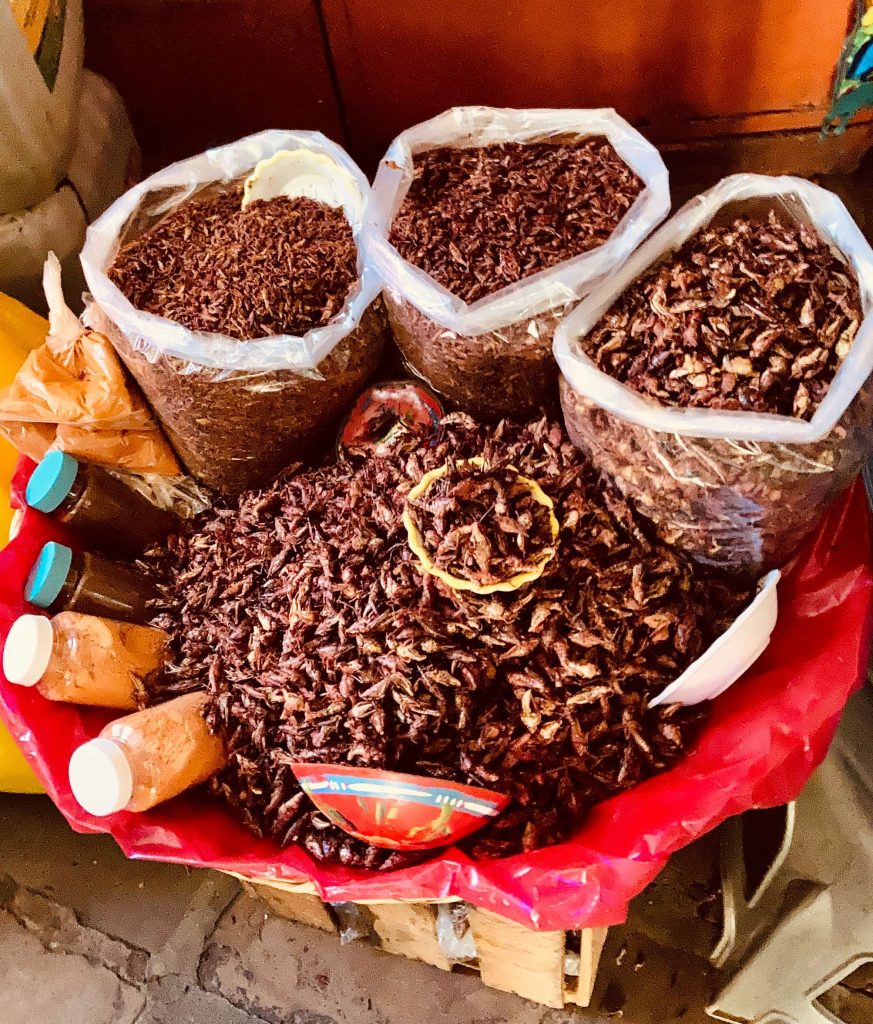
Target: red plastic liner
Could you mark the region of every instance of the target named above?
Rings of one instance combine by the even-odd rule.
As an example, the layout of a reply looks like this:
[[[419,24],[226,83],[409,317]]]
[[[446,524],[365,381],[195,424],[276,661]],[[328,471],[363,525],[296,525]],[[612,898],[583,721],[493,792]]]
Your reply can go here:
[[[827,749],[846,700],[864,679],[870,643],[873,584],[868,510],[864,491],[859,482],[828,512],[815,539],[793,560],[779,586],[779,620],[767,651],[746,676],[714,702],[712,714],[695,747],[673,769],[597,806],[570,842],[501,860],[475,862],[453,847],[419,866],[385,874],[318,865],[300,848],[281,849],[271,840],[258,840],[241,825],[227,806],[201,792],[185,795],[144,814],[121,813],[102,819],[90,817],[74,802],[67,781],[67,763],[74,748],[97,733],[111,715],[47,701],[34,690],[8,684],[0,674],[0,713],[54,802],[77,832],[109,832],[128,856],[210,867],[255,876],[313,882],[326,901],[406,899],[420,901],[456,896],[542,930],[618,924],[625,918],[628,902],[654,878],[670,855],[739,811],[782,804],[795,798]],[[13,618],[30,609],[20,596],[27,572],[42,543],[61,536],[47,517],[28,509],[19,536],[0,553],[0,634],[4,639]],[[14,483],[18,495],[33,466],[21,460]]]

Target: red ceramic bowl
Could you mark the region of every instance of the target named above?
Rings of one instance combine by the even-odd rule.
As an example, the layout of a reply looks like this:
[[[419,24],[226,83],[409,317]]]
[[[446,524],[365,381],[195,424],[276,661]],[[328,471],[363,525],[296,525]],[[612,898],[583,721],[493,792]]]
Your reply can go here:
[[[425,435],[431,433],[445,413],[443,405],[435,394],[418,382],[410,380],[395,380],[372,385],[361,394],[341,427],[337,441],[337,455],[344,449],[352,448],[362,451],[379,453],[389,446],[397,423],[404,423]]]
[[[295,763],[292,768],[302,788],[324,815],[344,831],[374,846],[391,849],[426,850],[450,844],[470,834],[502,811],[509,801],[508,797],[485,789],[412,774],[320,763],[313,764]]]

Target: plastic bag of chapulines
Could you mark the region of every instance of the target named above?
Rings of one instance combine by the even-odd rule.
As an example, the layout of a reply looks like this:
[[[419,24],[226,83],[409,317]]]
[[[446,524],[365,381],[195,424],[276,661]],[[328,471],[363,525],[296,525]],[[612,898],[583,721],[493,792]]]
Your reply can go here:
[[[186,468],[198,481],[229,494],[268,483],[291,462],[309,458],[331,439],[338,422],[378,363],[386,333],[377,277],[365,264],[357,245],[370,185],[346,152],[317,132],[266,131],[169,166],[132,188],[89,228],[81,260],[94,301],[85,314],[90,323],[107,334],[147,397]],[[293,197],[278,195],[243,206],[244,182],[258,165],[282,153],[308,154],[316,168],[327,168],[352,196],[342,207],[316,200],[318,189]]]
[[[595,282],[618,267],[670,210],[667,170],[654,147],[612,110],[518,110],[460,106],[399,134],[379,165],[367,211],[363,242],[369,263],[378,271],[395,340],[411,369],[451,402],[480,419],[522,418],[535,412],[552,394],[558,377],[550,347],[557,323]]]
[[[554,350],[562,374],[561,397],[568,434],[656,526],[661,537],[706,565],[755,577],[786,560],[812,532],[826,509],[856,476],[873,447],[873,250],[837,197],[805,180],[790,177],[736,174],[691,201],[652,236],[621,269],[583,301],[558,330]]]

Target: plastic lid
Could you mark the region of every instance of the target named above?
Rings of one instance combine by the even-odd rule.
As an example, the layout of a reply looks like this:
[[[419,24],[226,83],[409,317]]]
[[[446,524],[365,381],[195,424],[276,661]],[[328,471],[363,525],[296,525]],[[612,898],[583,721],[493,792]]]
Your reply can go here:
[[[69,573],[72,561],[72,550],[67,546],[54,542],[49,542],[44,545],[32,567],[26,582],[24,592],[25,600],[39,607],[49,608],[59,594]]]
[[[25,498],[28,505],[45,513],[53,512],[68,494],[74,483],[79,469],[79,462],[65,452],[54,450],[48,452],[34,470],[28,482],[25,493]]]
[[[124,809],[130,803],[133,792],[133,773],[129,762],[121,746],[113,740],[99,736],[77,748],[71,757],[69,764],[69,781],[73,795],[86,812],[95,816],[105,816]]]
[[[342,207],[348,220],[353,224],[360,218],[363,205],[363,195],[355,178],[330,155],[302,148],[294,150],[281,150],[259,162],[245,181],[243,187],[242,210],[255,200],[267,200],[281,195],[291,198],[306,197],[335,208]]]
[[[50,661],[54,637],[51,620],[43,616],[26,614],[16,619],[8,632],[3,653],[3,674],[10,683],[28,687],[36,685],[45,673]]]

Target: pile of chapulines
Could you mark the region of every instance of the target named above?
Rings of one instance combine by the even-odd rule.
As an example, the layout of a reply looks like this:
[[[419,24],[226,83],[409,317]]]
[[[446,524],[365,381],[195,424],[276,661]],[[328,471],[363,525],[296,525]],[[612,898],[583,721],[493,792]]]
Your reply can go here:
[[[638,391],[671,405],[749,411],[811,419],[853,343],[863,315],[858,282],[853,270],[810,228],[781,219],[771,210],[766,221],[740,217],[728,225],[706,227],[629,286],[581,343],[600,368]]]
[[[218,333],[244,341],[277,334],[300,335],[326,324],[339,313],[357,276],[357,251],[352,231],[343,211],[307,198],[276,197],[253,202],[245,209],[241,209],[242,188],[234,187],[225,192],[205,191],[182,203],[138,237],[121,247],[108,275],[136,308],[173,320],[192,330]]]
[[[153,620],[172,634],[173,664],[156,700],[198,688],[208,688],[208,722],[227,741],[231,760],[214,785],[256,833],[302,844],[315,858],[371,868],[394,868],[410,861],[410,855],[371,848],[328,823],[301,792],[289,765],[296,761],[332,762],[426,774],[498,790],[513,797],[504,814],[464,843],[475,856],[500,856],[559,842],[577,826],[592,804],[670,766],[685,751],[704,712],[698,708],[648,707],[648,699],[673,680],[723,631],[751,594],[738,586],[704,579],[684,556],[648,538],[629,505],[607,487],[557,423],[545,419],[486,427],[461,414],[452,414],[426,440],[409,431],[383,456],[287,471],[271,488],[221,503],[151,561],[166,584],[167,606]],[[514,592],[479,596],[452,590],[425,572],[408,546],[402,518],[407,493],[429,469],[479,455],[499,476],[507,466],[536,481],[553,502],[560,529],[556,552],[539,580]]]
[[[643,183],[604,136],[562,143],[552,141],[508,142],[472,148],[440,147],[415,155],[413,181],[391,226],[390,240],[402,256],[468,304],[601,245],[608,240],[643,189]]]

